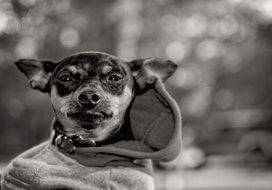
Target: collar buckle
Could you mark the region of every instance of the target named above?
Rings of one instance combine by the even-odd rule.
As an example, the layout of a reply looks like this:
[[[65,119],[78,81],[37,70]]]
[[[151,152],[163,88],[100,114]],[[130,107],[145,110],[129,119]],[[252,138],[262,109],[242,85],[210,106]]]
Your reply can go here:
[[[74,145],[73,140],[62,134],[61,134],[57,135],[57,136],[54,141],[55,141],[54,144],[59,148],[64,150],[68,153],[70,154],[74,154],[76,150],[76,147]]]

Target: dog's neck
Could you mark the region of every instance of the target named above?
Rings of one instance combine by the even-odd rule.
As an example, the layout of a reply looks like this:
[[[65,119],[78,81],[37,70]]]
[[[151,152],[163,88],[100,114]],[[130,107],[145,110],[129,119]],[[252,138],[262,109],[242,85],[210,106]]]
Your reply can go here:
[[[53,133],[52,144],[57,146],[65,150],[69,153],[73,153],[77,146],[78,147],[91,147],[102,146],[110,144],[113,144],[119,141],[126,140],[132,140],[133,138],[130,125],[130,122],[126,120],[124,122],[120,128],[117,132],[113,133],[106,139],[102,141],[97,142],[90,139],[85,139],[83,138],[79,135],[67,135],[63,129],[63,127],[61,123],[56,119],[54,120],[52,127]]]

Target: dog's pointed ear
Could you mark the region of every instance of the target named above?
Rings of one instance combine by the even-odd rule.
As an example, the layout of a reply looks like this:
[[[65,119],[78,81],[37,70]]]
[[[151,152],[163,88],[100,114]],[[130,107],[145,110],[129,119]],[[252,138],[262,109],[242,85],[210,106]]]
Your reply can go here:
[[[158,58],[149,58],[145,59],[140,59],[134,60],[128,63],[132,72],[132,74],[134,78],[140,89],[144,89],[147,85],[153,84],[158,80],[162,81],[163,82],[173,74],[177,68],[177,65],[173,62],[169,60]]]
[[[37,89],[43,92],[48,92],[50,91],[49,82],[53,71],[56,65],[55,63],[48,61],[42,61],[31,59],[21,59],[16,62],[15,63],[19,70],[25,74],[29,80],[29,82],[30,86],[34,89]]]

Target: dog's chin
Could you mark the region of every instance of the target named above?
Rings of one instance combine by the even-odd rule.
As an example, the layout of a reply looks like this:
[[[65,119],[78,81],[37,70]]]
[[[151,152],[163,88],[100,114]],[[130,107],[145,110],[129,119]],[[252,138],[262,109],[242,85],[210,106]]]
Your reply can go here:
[[[102,112],[71,112],[67,113],[67,117],[70,119],[74,121],[78,124],[78,127],[89,130],[95,129],[104,125],[104,123],[110,120],[113,116],[113,114],[108,112],[104,112],[100,111]]]

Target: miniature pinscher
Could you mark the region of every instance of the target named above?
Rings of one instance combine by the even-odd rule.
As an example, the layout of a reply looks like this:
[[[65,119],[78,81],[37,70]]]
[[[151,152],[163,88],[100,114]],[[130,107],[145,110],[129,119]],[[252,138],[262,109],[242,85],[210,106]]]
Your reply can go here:
[[[54,127],[56,138],[54,143],[62,149],[62,138],[68,139],[72,146],[68,151],[72,153],[75,146],[100,146],[122,140],[133,138],[130,131],[128,117],[127,119],[126,114],[135,95],[142,92],[157,80],[165,81],[176,70],[177,66],[172,61],[156,58],[140,59],[128,62],[123,61],[119,58],[105,53],[95,52],[83,52],[65,58],[59,62],[55,63],[48,61],[42,61],[30,59],[22,59],[16,62],[17,67],[28,77],[30,86],[43,92],[49,93],[50,98],[57,122]]]

